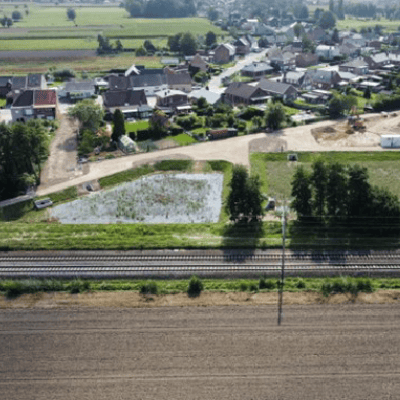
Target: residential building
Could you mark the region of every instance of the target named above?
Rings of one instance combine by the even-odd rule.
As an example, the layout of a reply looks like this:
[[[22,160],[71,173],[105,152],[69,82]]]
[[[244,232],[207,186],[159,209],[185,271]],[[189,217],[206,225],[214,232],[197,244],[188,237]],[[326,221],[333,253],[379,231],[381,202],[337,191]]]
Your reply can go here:
[[[11,90],[12,86],[12,77],[10,76],[1,76],[0,79],[0,96],[3,97],[7,95]]]
[[[283,82],[284,83],[295,86],[301,86],[303,83],[305,72],[303,71],[289,71],[284,73]]]
[[[268,74],[271,74],[274,70],[274,69],[270,64],[262,62],[253,62],[253,63],[246,66],[241,70],[241,75],[251,77],[255,79],[259,79],[264,76]]]
[[[271,97],[266,92],[258,86],[253,86],[245,83],[239,82],[234,82],[228,86],[223,95],[224,102],[226,102],[232,105],[247,104],[245,105],[254,104],[262,104]]]
[[[319,57],[323,57],[324,59],[331,60],[335,57],[340,55],[339,49],[336,46],[320,45],[316,47],[315,54]]]
[[[340,75],[335,71],[330,71],[318,69],[310,70],[306,71],[304,78],[302,87],[306,89],[319,89],[328,90],[337,86],[341,80]]]
[[[206,100],[209,104],[214,105],[221,101],[221,93],[214,92],[206,89],[207,88],[203,88],[201,89],[196,91],[192,91],[188,96],[190,101],[192,103],[196,101],[200,98],[202,97],[206,99]]]
[[[356,75],[365,75],[369,73],[369,68],[367,63],[361,58],[359,59],[353,60],[347,63],[346,63],[339,65],[339,71],[348,72],[350,72]]]
[[[167,89],[169,90],[165,90],[154,93],[158,101],[156,103],[158,107],[164,107],[173,109],[179,111],[188,110],[191,108],[188,101],[188,96],[185,92],[177,90],[171,90]]]
[[[264,78],[260,80],[260,81],[258,86],[265,92],[266,92],[268,96],[276,97],[280,98],[284,100],[296,100],[298,93],[294,86],[290,84],[272,81]]]
[[[309,66],[316,65],[318,64],[318,57],[316,54],[308,53],[300,53],[295,55],[295,63],[296,67],[303,68],[305,68]]]
[[[221,44],[214,50],[213,62],[217,63],[224,64],[228,63],[234,60],[235,52],[235,47],[229,44]]]
[[[66,82],[64,89],[60,90],[58,94],[61,97],[65,97],[71,100],[79,100],[87,98],[94,96],[96,92],[96,88],[95,83],[92,79],[87,81],[74,81]]]
[[[197,70],[196,72],[200,71],[205,72],[208,70],[208,64],[203,58],[203,57],[198,54],[197,53],[189,63],[189,65],[192,69],[196,69]]]
[[[102,94],[104,107],[108,116],[112,115],[116,109],[120,109],[126,119],[133,118],[148,118],[152,113],[152,109],[147,104],[147,99],[144,89],[136,90],[128,89],[130,90],[112,91],[107,91]]]
[[[24,122],[31,119],[47,119],[52,120],[57,117],[57,112],[58,104],[56,91],[52,90],[43,90],[35,89],[33,90],[25,90],[16,97],[11,108],[12,121],[15,122],[19,121]]]
[[[240,55],[245,55],[249,53],[250,51],[251,45],[246,38],[242,37],[235,41],[233,44],[235,48],[235,54]]]
[[[192,81],[190,76],[189,73],[185,72],[183,73],[167,74],[167,84],[169,89],[181,91],[188,93],[191,91],[192,85]]]
[[[367,63],[370,70],[382,69],[386,66],[390,65],[392,63],[390,58],[388,54],[384,52],[380,53],[367,56],[364,56],[364,61]]]

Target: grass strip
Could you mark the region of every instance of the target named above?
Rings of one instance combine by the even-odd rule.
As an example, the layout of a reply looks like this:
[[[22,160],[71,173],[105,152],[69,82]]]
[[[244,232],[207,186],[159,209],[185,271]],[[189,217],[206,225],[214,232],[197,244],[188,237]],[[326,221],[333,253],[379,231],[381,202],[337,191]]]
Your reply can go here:
[[[279,284],[278,277],[269,278],[265,277],[258,279],[201,279],[193,277],[189,279],[169,280],[141,280],[137,279],[117,280],[98,280],[88,279],[60,280],[52,279],[0,280],[0,293],[9,298],[17,297],[25,293],[52,292],[65,292],[76,293],[88,291],[131,291],[146,294],[171,294],[187,292],[190,284],[195,280],[201,286],[200,290],[218,292],[269,292],[277,291]],[[285,280],[284,290],[288,292],[300,292],[309,291],[322,293],[325,297],[335,293],[349,293],[355,295],[362,292],[369,293],[384,289],[400,289],[400,278],[373,278],[341,276],[339,277],[321,277],[317,278],[295,277],[290,277]]]

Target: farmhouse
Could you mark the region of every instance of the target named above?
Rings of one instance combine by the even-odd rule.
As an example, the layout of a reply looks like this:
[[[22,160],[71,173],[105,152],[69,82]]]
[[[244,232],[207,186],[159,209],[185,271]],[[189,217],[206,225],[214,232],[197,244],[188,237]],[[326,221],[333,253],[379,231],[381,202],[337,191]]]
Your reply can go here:
[[[26,90],[16,98],[11,108],[12,120],[14,122],[20,121],[21,122],[26,122],[27,120],[36,118],[43,119],[55,119],[57,115],[57,108],[58,104],[57,97],[57,93],[53,90]]]

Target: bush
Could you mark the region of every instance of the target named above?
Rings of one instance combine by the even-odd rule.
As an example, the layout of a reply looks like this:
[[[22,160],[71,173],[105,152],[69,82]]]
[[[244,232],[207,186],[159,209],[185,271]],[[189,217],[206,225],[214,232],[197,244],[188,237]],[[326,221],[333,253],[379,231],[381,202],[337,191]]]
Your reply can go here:
[[[75,73],[72,69],[66,68],[64,69],[55,70],[53,73],[55,80],[61,80],[63,81],[68,79],[73,78],[77,75]]]
[[[240,291],[247,291],[248,287],[247,282],[240,282],[239,289],[240,287]]]
[[[250,283],[248,287],[248,290],[251,292],[257,292],[259,288],[257,284],[255,283]]]
[[[271,279],[266,280],[266,279],[262,277],[259,281],[259,289],[270,289],[268,290],[275,289],[276,287],[276,283]]]
[[[143,294],[157,294],[158,292],[158,287],[157,283],[153,281],[148,281],[150,282],[143,283],[140,287],[140,293]]]
[[[200,278],[196,276],[192,276],[189,281],[188,286],[187,292],[190,297],[195,297],[199,296],[204,287],[203,284],[203,283]]]
[[[300,279],[296,284],[296,287],[299,289],[305,289],[306,287],[306,282],[305,284],[304,280]]]

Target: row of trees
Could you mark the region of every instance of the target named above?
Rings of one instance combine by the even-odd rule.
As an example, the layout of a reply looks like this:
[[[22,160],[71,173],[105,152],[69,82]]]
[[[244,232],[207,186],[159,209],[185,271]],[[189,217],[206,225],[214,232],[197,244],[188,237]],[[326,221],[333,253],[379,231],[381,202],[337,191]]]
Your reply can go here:
[[[296,212],[300,221],[307,221],[311,220],[330,223],[349,223],[355,228],[378,227],[382,230],[398,228],[400,221],[400,203],[399,198],[384,189],[373,186],[369,183],[369,175],[367,169],[358,165],[345,165],[338,163],[325,163],[322,159],[313,163],[311,173],[302,166],[297,168],[292,181],[292,207]]]
[[[193,34],[189,32],[184,33],[179,33],[175,35],[168,38],[168,46],[171,52],[177,52],[181,53],[185,55],[195,55],[198,47],[197,42]]]
[[[146,1],[142,0],[125,0],[125,8],[130,14],[132,18],[137,18],[141,17],[148,18],[172,18],[187,17],[196,15],[196,6],[194,0],[150,0]]]
[[[27,187],[38,184],[41,170],[41,166],[48,156],[49,136],[48,131],[44,125],[44,122],[37,120],[30,120],[25,123],[17,123],[10,125],[0,124],[0,200],[7,199],[23,193]]]

